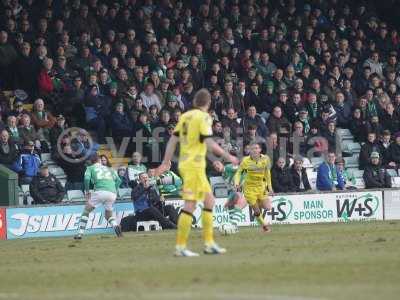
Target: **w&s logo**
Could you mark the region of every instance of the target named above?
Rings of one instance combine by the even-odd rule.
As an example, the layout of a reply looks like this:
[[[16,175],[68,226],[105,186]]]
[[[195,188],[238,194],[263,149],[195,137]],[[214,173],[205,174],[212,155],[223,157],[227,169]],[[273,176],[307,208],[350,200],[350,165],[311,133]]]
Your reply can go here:
[[[337,213],[337,217],[342,219],[347,220],[353,217],[357,219],[362,218],[368,218],[375,217],[377,209],[379,208],[380,202],[379,198],[371,194],[365,194],[360,197],[352,199],[336,199]]]

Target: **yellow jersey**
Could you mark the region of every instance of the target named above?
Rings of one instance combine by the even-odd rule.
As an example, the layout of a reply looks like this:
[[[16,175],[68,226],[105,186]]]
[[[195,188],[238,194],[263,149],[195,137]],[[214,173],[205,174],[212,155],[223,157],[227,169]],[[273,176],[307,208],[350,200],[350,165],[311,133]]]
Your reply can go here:
[[[204,141],[205,138],[212,136],[212,120],[209,114],[198,109],[194,109],[182,114],[174,130],[174,135],[178,136],[180,144],[179,155],[179,168],[201,168],[205,169],[206,165],[206,159],[207,147]]]
[[[249,156],[244,157],[235,175],[234,179],[235,185],[240,183],[243,172],[245,176],[243,182],[244,186],[252,186],[257,187],[264,186],[269,190],[267,191],[272,191],[271,175],[270,171],[271,163],[269,157],[266,155],[261,154],[260,158],[256,161]]]

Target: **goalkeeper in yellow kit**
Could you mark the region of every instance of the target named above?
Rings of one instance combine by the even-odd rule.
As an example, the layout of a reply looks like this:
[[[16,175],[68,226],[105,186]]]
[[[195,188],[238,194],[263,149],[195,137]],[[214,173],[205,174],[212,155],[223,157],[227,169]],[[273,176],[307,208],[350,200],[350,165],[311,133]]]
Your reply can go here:
[[[169,169],[170,163],[178,142],[180,145],[178,169],[183,180],[182,197],[186,201],[178,219],[176,245],[175,255],[189,257],[198,256],[198,254],[187,249],[187,242],[192,224],[192,215],[196,207],[197,201],[204,201],[204,206],[202,215],[203,238],[205,243],[204,254],[222,254],[227,251],[223,248],[219,247],[214,241],[213,234],[213,213],[214,199],[211,188],[206,175],[206,157],[207,149],[229,161],[236,165],[238,162],[237,158],[224,151],[212,138],[211,118],[207,112],[211,104],[211,94],[205,89],[201,89],[195,95],[193,102],[194,109],[184,113],[180,118],[171,137],[168,142],[163,161],[159,168],[156,170],[156,174],[162,174],[165,170]]]
[[[240,189],[240,183],[242,174],[244,174],[243,187],[242,187],[244,196],[248,203],[251,207],[257,220],[265,232],[270,232],[271,230],[269,226],[265,221],[262,215],[262,208],[269,209],[272,207],[269,195],[273,194],[270,169],[271,165],[270,158],[266,155],[261,154],[261,147],[257,142],[250,145],[250,155],[243,158],[243,159],[235,175],[234,181],[236,189]]]

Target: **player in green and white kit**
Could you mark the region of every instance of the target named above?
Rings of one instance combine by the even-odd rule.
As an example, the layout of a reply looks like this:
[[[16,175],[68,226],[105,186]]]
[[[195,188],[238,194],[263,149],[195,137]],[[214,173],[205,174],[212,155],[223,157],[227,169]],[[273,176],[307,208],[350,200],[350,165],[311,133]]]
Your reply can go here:
[[[231,227],[232,233],[238,232],[238,224],[242,217],[242,208],[238,202],[238,198],[241,196],[234,186],[234,177],[238,167],[233,165],[229,163],[224,165],[217,163],[221,166],[215,168],[223,174],[221,174],[228,186],[228,197],[225,206],[228,210],[229,218],[229,224]],[[244,179],[242,177],[241,181]]]
[[[117,197],[117,191],[121,181],[116,171],[109,167],[102,165],[100,157],[96,153],[92,158],[92,165],[87,168],[84,177],[84,183],[86,203],[85,207],[80,219],[78,232],[74,238],[77,239],[81,239],[87,224],[90,212],[94,210],[98,206],[102,204],[105,209],[105,217],[114,229],[117,236],[122,237],[122,232],[120,227],[117,223],[115,218],[113,215],[113,205]],[[90,194],[89,190],[91,182],[94,187],[94,192]]]

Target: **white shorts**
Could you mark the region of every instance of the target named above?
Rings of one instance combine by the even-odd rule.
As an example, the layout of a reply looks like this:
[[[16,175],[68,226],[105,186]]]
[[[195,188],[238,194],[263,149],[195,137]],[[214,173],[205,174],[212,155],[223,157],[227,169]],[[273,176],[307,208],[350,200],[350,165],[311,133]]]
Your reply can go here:
[[[105,209],[109,211],[113,211],[113,205],[116,200],[117,196],[116,194],[108,191],[94,191],[95,192],[92,192],[89,201],[88,199],[88,204],[95,208],[99,206],[100,205],[104,205]]]

